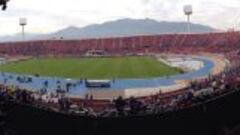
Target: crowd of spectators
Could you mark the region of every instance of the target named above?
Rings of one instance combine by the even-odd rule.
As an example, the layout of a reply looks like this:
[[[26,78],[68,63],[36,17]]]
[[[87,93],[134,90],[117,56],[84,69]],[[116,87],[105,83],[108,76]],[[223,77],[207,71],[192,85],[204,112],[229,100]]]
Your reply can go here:
[[[37,57],[56,56],[54,57],[69,56],[77,57],[80,56],[85,56],[89,51],[94,50],[105,52],[109,55],[127,55],[149,53],[149,52],[158,53],[188,53],[201,51],[202,52],[215,52],[222,53],[239,48],[239,32],[222,32],[218,33],[214,33],[192,34],[177,34],[155,35],[139,36],[127,37],[96,39],[72,40],[48,40],[36,41],[16,42],[12,42],[0,43],[0,54],[5,54],[9,56],[32,56]]]

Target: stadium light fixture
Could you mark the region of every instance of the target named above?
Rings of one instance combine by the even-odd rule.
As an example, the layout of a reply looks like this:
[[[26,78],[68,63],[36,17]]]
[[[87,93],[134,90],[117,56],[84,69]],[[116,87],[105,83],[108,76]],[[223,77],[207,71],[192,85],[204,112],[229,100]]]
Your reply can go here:
[[[19,24],[22,28],[22,39],[25,40],[25,28],[24,28],[27,24],[27,19],[25,18],[20,18],[19,20]]]
[[[187,23],[187,30],[189,34],[191,32],[190,27],[191,23],[190,22],[190,17],[193,13],[192,5],[185,5],[183,9],[184,11],[184,13],[187,17],[187,21],[188,25]]]

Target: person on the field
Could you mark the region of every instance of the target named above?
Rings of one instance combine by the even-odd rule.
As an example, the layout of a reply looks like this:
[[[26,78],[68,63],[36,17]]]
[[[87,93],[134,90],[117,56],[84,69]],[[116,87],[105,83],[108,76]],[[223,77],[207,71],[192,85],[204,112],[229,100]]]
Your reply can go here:
[[[48,88],[49,81],[48,83],[47,79],[45,82],[44,80],[44,87],[47,88]]]
[[[72,83],[67,83],[66,86],[66,91],[69,92],[72,86]]]

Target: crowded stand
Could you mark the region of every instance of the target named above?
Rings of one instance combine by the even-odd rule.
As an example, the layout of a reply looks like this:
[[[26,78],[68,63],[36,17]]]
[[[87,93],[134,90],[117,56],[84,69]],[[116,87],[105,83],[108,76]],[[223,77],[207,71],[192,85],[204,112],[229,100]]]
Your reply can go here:
[[[169,52],[174,53],[183,53],[199,52],[226,53],[230,51],[238,49],[240,40],[239,39],[239,32],[228,32],[226,33],[220,33],[198,34],[193,34],[189,35],[185,34],[161,35],[153,36],[142,36],[128,37],[116,38],[94,39],[70,40],[56,40],[36,41],[14,42],[10,42],[0,43],[0,55],[11,57],[12,56],[32,56],[36,57],[45,56],[84,56],[92,50],[96,50],[105,53],[105,55],[123,55],[130,54],[153,53],[165,53]]]

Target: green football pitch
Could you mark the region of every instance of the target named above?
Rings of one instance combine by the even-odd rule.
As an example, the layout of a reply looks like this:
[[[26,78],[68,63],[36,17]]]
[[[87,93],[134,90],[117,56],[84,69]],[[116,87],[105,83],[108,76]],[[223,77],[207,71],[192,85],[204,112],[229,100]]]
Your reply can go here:
[[[152,57],[144,56],[146,57],[139,57],[123,57],[101,58],[39,58],[37,59],[35,58],[22,61],[14,62],[3,65],[0,66],[0,70],[4,72],[10,72],[20,74],[31,74],[33,75],[38,74],[44,76],[49,76],[71,78],[82,78],[101,79],[124,78],[148,78],[155,77],[172,75],[180,73],[179,69],[171,67],[163,63],[159,62],[156,58]]]

